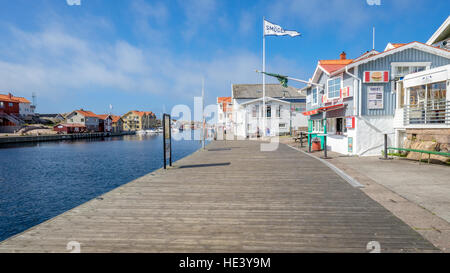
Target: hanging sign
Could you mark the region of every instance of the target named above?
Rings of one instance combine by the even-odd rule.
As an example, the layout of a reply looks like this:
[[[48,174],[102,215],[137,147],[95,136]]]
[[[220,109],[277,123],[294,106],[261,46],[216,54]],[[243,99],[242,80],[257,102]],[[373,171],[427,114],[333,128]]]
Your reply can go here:
[[[385,83],[389,82],[389,71],[365,71],[364,74],[364,83]]]
[[[369,86],[367,87],[368,95],[368,109],[370,110],[383,109],[384,107],[384,87],[382,86]]]

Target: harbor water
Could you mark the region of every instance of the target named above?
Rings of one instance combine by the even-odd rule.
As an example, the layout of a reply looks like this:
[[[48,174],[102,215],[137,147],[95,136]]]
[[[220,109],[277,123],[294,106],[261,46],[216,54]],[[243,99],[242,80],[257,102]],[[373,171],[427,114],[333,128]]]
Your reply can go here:
[[[20,144],[12,144],[0,146],[0,242],[10,237],[56,216],[131,181],[158,169],[163,166],[163,143],[161,135],[132,135],[102,139]],[[174,162],[202,148],[199,140],[185,140],[174,134],[175,139],[172,144]],[[192,136],[199,131],[187,131],[182,134]]]

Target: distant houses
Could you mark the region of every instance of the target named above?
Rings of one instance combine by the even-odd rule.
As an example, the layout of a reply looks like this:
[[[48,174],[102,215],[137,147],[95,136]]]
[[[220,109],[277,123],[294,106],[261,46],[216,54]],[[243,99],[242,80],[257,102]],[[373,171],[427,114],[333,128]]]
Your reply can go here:
[[[154,113],[150,112],[139,111],[133,110],[134,111],[129,111],[129,112],[122,116],[123,124],[123,130],[126,131],[135,131],[144,130],[152,128],[155,128],[157,125],[156,119],[156,115]]]
[[[156,115],[152,112],[148,111],[131,111],[122,116],[120,116],[109,114],[103,114],[99,115],[91,111],[81,109],[79,110],[75,110],[66,115],[64,119],[61,123],[54,127],[54,131],[65,133],[100,132],[111,133],[130,132],[149,129],[157,127]]]
[[[114,133],[118,133],[123,131],[123,121],[121,117],[119,116],[111,115],[112,119],[112,132]]]

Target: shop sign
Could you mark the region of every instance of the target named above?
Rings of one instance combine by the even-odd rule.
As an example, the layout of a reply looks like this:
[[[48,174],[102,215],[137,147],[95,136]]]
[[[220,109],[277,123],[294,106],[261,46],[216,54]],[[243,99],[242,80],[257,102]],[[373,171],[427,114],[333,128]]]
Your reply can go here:
[[[367,86],[368,94],[368,108],[369,110],[382,109],[384,108],[384,90],[383,86],[369,86],[368,88]]]
[[[364,83],[385,83],[389,82],[389,71],[365,71],[364,74]]]
[[[355,127],[355,117],[346,117],[346,128],[349,129],[354,129]]]

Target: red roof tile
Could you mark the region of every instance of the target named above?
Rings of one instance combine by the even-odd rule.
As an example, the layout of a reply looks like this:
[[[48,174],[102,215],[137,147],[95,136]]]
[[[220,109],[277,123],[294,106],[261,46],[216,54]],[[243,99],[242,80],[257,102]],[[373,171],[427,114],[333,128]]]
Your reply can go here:
[[[16,97],[12,95],[10,96],[9,94],[5,95],[4,94],[0,94],[0,100],[9,102],[24,103],[31,103],[30,101],[25,98],[21,97]]]
[[[98,116],[94,113],[90,111],[78,110],[75,111],[82,115],[86,117],[97,117],[98,119]]]

